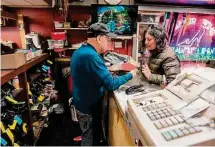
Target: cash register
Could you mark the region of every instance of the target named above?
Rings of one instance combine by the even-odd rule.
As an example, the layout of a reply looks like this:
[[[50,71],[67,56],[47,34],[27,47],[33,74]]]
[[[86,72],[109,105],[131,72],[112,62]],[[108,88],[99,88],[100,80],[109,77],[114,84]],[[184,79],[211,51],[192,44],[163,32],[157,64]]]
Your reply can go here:
[[[181,145],[185,146],[190,145],[215,145],[215,80],[213,83],[210,79],[210,77],[202,77],[201,74],[195,73],[183,73],[177,77],[174,81],[169,84],[165,89],[141,95],[128,100],[128,104],[126,112],[126,122],[133,141],[137,146],[141,146],[145,145],[150,146],[165,145],[172,146]]]

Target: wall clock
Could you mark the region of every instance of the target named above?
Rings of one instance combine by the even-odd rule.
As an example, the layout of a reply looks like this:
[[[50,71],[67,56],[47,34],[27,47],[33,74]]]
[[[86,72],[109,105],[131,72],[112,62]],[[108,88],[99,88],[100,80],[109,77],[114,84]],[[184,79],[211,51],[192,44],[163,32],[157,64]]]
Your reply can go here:
[[[122,2],[122,0],[105,0],[106,3],[112,5],[116,5]]]

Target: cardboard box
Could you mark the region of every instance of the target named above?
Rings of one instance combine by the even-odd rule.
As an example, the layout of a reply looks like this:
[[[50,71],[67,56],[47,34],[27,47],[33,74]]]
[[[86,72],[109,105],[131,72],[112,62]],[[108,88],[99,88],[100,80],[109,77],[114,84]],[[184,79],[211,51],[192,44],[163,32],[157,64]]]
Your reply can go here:
[[[31,60],[33,58],[33,54],[31,50],[19,49],[16,51],[16,53],[21,52],[22,52],[26,55],[25,56],[26,61]]]
[[[21,66],[26,63],[26,61],[25,56],[23,52],[18,52],[20,53],[9,54],[5,55],[1,55],[1,69],[15,69]]]

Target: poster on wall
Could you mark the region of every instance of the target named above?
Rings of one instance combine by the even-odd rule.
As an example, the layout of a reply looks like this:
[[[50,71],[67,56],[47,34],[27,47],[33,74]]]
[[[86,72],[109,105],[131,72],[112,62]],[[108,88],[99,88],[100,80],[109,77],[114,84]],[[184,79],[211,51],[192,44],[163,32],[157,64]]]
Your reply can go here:
[[[174,33],[172,36],[171,41],[169,44],[173,49],[178,56],[180,60],[215,60],[215,15],[210,14],[179,14],[178,17],[175,28],[174,29]]]
[[[136,22],[138,10],[138,7],[136,6],[118,5],[93,5],[91,6],[92,12],[92,22],[100,22],[106,24],[106,25],[110,31],[119,35],[131,35],[136,32]]]

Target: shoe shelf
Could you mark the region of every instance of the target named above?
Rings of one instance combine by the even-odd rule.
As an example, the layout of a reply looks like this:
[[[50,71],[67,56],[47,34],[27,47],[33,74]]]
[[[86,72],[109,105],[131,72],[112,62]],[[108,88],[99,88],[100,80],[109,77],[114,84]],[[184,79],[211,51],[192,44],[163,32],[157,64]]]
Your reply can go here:
[[[48,127],[49,114],[50,104],[51,99],[55,93],[56,91],[53,89],[52,89],[48,96],[49,97],[44,100],[45,101],[35,103],[34,106],[36,105],[37,106],[41,104],[43,105],[43,107],[40,111],[39,113],[40,119],[38,120],[34,120],[33,123],[33,129],[34,137],[34,141],[33,145],[35,146],[37,143],[39,139],[41,133],[44,127]],[[33,114],[32,110],[33,111],[31,106],[31,111]]]
[[[16,97],[16,100],[21,101],[25,101],[27,105],[27,109],[26,112],[23,113],[23,120],[27,123],[28,129],[28,142],[33,145],[34,139],[33,129],[32,122],[33,122],[30,107],[28,94],[27,83],[27,70],[38,64],[47,59],[48,59],[49,55],[46,53],[45,53],[40,56],[33,59],[27,62],[23,65],[16,69],[8,70],[1,70],[1,86],[15,77],[18,76],[20,89],[16,89],[16,90],[12,92],[13,96]],[[34,78],[35,78],[39,75],[34,75],[33,79]]]
[[[56,58],[55,61],[60,62],[70,62],[71,59],[69,58]]]
[[[26,71],[30,68],[39,63],[48,58],[49,55],[46,53],[44,53],[44,54],[29,61],[25,64],[18,68],[13,70],[1,70],[1,85],[2,85],[12,79],[16,76],[17,76],[22,73]]]

